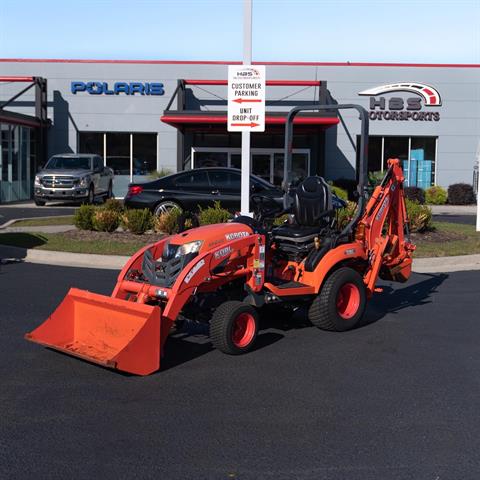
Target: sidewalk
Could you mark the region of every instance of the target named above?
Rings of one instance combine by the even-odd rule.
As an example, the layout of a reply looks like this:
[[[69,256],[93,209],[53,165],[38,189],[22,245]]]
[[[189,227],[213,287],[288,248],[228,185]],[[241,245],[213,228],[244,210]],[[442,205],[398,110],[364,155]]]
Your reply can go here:
[[[477,205],[430,205],[433,215],[477,215]]]

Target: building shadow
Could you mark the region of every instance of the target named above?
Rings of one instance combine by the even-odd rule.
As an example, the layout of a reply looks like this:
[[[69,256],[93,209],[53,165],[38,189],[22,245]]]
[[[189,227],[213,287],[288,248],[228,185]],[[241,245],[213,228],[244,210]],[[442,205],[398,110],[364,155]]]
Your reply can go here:
[[[350,145],[356,156],[356,135],[352,135],[343,117],[344,110],[339,110],[334,113],[336,113],[340,123],[332,126],[325,131],[325,159],[324,163],[325,167],[324,174],[327,180],[347,179],[352,180],[356,180],[356,165],[351,163],[338,144],[339,132],[343,130]],[[327,89],[327,103],[333,105],[338,105],[339,103],[331,94]],[[333,174],[334,171],[341,172]]]
[[[78,134],[78,129],[69,111],[69,104],[63,97],[60,91],[54,89],[53,94],[53,100],[52,104],[53,110],[53,121],[54,129],[50,130],[49,141],[49,149],[50,155],[58,153],[73,153],[69,140],[69,135],[70,121]]]

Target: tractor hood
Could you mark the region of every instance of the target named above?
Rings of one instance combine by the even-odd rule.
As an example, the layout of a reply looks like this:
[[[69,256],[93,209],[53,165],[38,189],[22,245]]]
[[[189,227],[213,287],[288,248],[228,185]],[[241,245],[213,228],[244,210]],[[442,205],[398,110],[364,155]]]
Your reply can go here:
[[[253,230],[249,226],[239,223],[231,222],[233,223],[214,224],[191,229],[179,234],[173,235],[168,239],[168,243],[173,246],[176,245],[185,245],[194,242],[202,242],[197,248],[198,253],[203,253],[224,243],[240,238],[248,236],[253,234]]]

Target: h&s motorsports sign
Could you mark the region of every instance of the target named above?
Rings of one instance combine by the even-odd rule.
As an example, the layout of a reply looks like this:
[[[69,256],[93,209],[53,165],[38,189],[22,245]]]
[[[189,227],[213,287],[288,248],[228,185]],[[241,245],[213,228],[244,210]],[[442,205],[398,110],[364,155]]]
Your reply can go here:
[[[372,120],[421,121],[440,121],[440,112],[436,111],[425,111],[423,107],[437,107],[441,106],[441,98],[439,93],[434,87],[419,83],[404,83],[388,84],[365,90],[357,94],[364,96],[370,96],[370,109],[369,118]],[[398,92],[414,93],[416,95],[408,97],[390,96]]]

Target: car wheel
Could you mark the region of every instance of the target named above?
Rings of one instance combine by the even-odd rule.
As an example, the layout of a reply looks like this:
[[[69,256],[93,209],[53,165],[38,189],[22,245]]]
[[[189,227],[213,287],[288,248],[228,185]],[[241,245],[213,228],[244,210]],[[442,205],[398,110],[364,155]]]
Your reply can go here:
[[[39,200],[35,199],[34,202],[36,206],[45,206],[46,202],[42,200]]]
[[[88,195],[84,202],[81,203],[83,203],[91,205],[95,203],[94,202],[95,198],[93,185],[91,185],[88,192]]]
[[[167,201],[160,202],[155,208],[154,211],[154,215],[159,216],[162,214],[167,213],[174,209],[175,208],[179,209],[181,211],[182,210],[180,206],[176,202],[167,200]]]

